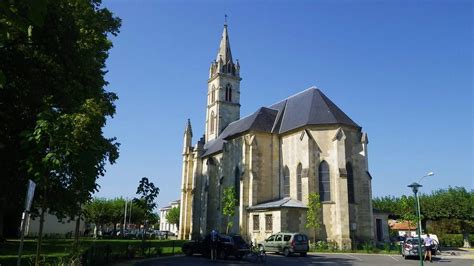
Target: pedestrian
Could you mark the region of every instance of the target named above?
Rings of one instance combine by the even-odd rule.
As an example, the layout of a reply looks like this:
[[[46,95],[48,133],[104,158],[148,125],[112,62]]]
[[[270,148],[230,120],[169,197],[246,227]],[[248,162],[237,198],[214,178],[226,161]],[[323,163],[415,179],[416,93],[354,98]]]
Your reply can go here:
[[[218,238],[218,233],[214,228],[211,232],[210,237],[211,243],[210,241],[211,255],[211,260],[217,260],[217,256]]]
[[[425,253],[425,257],[424,259],[425,261],[429,259],[430,262],[432,262],[432,248],[433,240],[431,239],[429,234],[427,234],[427,236],[424,240]]]

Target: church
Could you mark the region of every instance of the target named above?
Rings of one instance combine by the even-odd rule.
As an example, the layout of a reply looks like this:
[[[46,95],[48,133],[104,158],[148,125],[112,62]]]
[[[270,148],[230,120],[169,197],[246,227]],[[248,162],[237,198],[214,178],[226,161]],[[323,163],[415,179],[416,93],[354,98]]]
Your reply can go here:
[[[371,178],[368,168],[368,138],[366,133],[318,88],[314,87],[309,88],[269,106],[260,108],[246,117],[240,117],[240,65],[238,60],[234,61],[232,57],[227,24],[225,23],[216,59],[211,64],[209,71],[205,133],[193,146],[193,134],[190,121],[186,125],[184,136],[179,239],[195,239],[203,236],[214,229],[225,233],[228,218],[222,214],[224,188],[234,187],[238,201],[230,232],[240,234],[248,240],[259,241],[277,232],[304,232],[311,238],[334,242],[342,249],[349,249],[355,241],[370,241],[374,239]],[[321,226],[317,233],[305,226],[309,193],[319,193],[321,205]]]

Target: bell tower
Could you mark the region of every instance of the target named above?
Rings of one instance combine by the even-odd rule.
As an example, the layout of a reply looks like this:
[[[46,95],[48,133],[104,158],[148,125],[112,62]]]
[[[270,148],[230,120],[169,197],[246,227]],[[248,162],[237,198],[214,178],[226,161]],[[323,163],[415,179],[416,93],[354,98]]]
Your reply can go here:
[[[217,138],[224,129],[232,122],[240,119],[240,67],[238,59],[235,64],[232,57],[229,38],[227,22],[225,22],[221,40],[216,59],[211,64],[209,71],[207,108],[206,117],[205,140],[207,142]]]

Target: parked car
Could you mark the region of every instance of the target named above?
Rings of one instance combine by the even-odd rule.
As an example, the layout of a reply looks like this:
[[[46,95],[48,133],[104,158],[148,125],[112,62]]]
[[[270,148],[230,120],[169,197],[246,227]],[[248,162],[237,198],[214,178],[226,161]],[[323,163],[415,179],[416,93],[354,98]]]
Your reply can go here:
[[[225,254],[228,256],[231,255],[237,258],[238,259],[240,259],[246,254],[250,251],[250,247],[248,243],[239,235],[231,235],[232,245],[230,248],[231,249],[229,254]]]
[[[273,235],[272,235],[263,241],[258,243],[258,247],[263,248],[266,252],[270,252],[283,253],[286,257],[294,253],[298,253],[302,256],[306,256],[309,249],[308,238],[305,234],[299,233],[278,233]]]
[[[217,253],[219,258],[224,259],[228,258],[229,256],[233,256],[238,259],[241,259],[249,250],[249,246],[241,236],[237,235],[230,236],[221,234],[218,237]],[[210,250],[211,238],[209,233],[204,239],[200,240],[194,240],[186,242],[182,246],[182,250],[187,256],[191,256],[194,254],[201,254],[205,256],[210,257]]]
[[[402,256],[406,259],[408,259],[410,257],[418,257],[419,255],[418,245],[419,245],[419,238],[409,237],[404,240],[402,247]],[[422,242],[421,253],[422,251],[422,256],[424,256],[424,249],[423,244]]]

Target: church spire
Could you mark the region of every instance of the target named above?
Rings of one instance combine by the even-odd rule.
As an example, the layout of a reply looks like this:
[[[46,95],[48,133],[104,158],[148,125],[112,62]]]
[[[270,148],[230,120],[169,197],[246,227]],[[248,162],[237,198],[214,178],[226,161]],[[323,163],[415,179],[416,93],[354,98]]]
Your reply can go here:
[[[228,30],[227,19],[227,15],[225,15],[224,29],[223,30],[219,47],[216,58],[211,64],[210,70],[210,74],[209,79],[220,73],[229,74],[236,77],[239,77],[239,68],[234,64],[231,51]]]
[[[188,119],[187,122],[184,134],[183,152],[183,154],[186,154],[189,149],[191,148],[192,142],[192,131],[190,119]]]
[[[224,27],[216,59],[211,62],[209,72],[207,100],[206,127],[205,138],[205,142],[216,139],[227,126],[240,118],[240,65],[238,60],[234,63],[231,52],[228,30],[227,19],[225,15]]]
[[[232,57],[228,32],[227,25],[227,21],[225,21],[224,27],[218,52],[217,54],[216,61],[218,61],[222,58],[223,63],[226,64],[230,62],[233,62]]]

